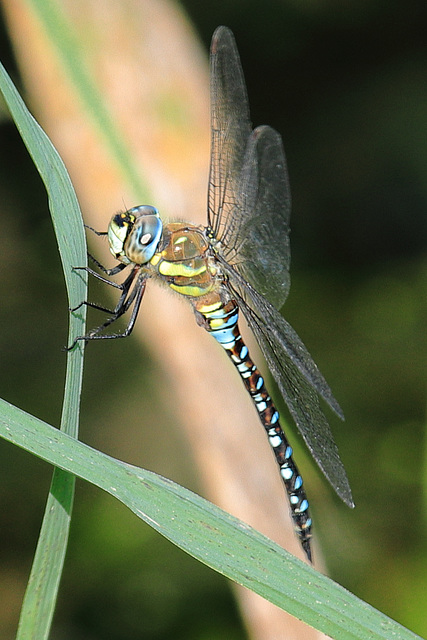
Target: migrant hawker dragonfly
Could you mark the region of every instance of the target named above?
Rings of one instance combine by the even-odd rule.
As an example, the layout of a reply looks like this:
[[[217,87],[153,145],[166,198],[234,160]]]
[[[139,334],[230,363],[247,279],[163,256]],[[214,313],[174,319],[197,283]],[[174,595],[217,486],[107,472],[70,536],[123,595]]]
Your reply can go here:
[[[120,263],[108,270],[95,260],[96,265],[109,277],[129,268],[129,273],[123,284],[118,284],[87,268],[90,273],[121,290],[120,298],[113,311],[88,302],[81,303],[112,314],[103,324],[75,340],[88,340],[125,337],[133,330],[148,278],[158,278],[188,299],[194,310],[197,323],[212,335],[223,348],[237,369],[254,404],[276,458],[287,493],[296,533],[307,556],[311,561],[311,520],[302,478],[292,457],[292,449],[279,423],[279,416],[259,371],[251,359],[238,328],[238,313],[242,311],[259,344],[293,418],[315,460],[337,493],[349,506],[353,506],[350,487],[327,421],[319,405],[320,395],[341,419],[343,414],[328,385],[297,334],[278,312],[286,300],[289,288],[290,249],[289,244],[290,195],[284,152],[280,135],[267,125],[252,129],[245,83],[238,53],[232,32],[227,27],[219,27],[213,35],[210,54],[211,72],[211,157],[208,196],[208,224],[203,228],[179,221],[163,225],[157,209],[149,205],[138,206],[112,216],[107,232],[95,232],[108,237],[111,253]],[[123,333],[105,333],[105,329],[130,309],[130,319]]]

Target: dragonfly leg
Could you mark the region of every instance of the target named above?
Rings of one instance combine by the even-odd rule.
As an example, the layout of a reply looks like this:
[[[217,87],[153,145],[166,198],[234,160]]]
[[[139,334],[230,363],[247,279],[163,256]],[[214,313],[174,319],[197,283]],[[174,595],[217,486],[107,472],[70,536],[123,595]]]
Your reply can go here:
[[[88,306],[104,312],[113,314],[103,324],[89,331],[86,335],[76,337],[72,344],[65,349],[68,351],[72,350],[79,340],[85,341],[97,339],[108,339],[123,338],[129,336],[133,329],[139,310],[145,290],[146,282],[146,277],[139,275],[135,283],[134,282],[135,278],[140,268],[132,270],[125,282],[118,286],[123,290],[119,300],[114,310],[111,310],[91,302],[85,301],[80,304],[75,310],[84,304]],[[133,304],[133,309],[127,326],[124,331],[111,334],[104,334],[103,331],[128,311]]]
[[[88,253],[88,256],[101,271],[109,276],[113,276],[119,273],[129,265],[122,262],[111,268],[107,268],[95,258],[92,254]],[[114,283],[105,279],[94,271],[88,271],[100,279],[114,286]],[[84,268],[87,270],[89,268]]]
[[[110,309],[99,304],[88,301],[83,301],[75,307],[69,309],[70,312],[74,312],[81,308],[82,306],[86,306],[107,313],[114,314],[115,310]]]
[[[84,271],[95,277],[105,283],[116,288],[122,288],[122,285],[106,278],[95,271],[89,267],[83,266],[85,267],[73,267],[74,270]],[[119,273],[129,265],[122,264],[122,263],[111,269],[104,268],[98,261],[95,261],[96,265],[105,273],[109,276],[113,276]]]
[[[108,232],[104,231],[99,231],[95,229],[89,225],[88,224],[84,224],[84,227],[88,229],[94,233],[98,236],[104,236],[108,235]]]

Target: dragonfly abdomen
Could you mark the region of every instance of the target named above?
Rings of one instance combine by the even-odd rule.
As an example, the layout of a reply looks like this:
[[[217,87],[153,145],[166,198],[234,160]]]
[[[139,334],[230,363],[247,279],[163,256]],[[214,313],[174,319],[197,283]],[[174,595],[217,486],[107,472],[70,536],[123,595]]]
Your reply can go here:
[[[263,377],[250,357],[248,349],[243,340],[238,327],[238,316],[239,310],[237,304],[232,300],[225,304],[219,303],[212,309],[203,308],[200,304],[197,311],[203,316],[204,322],[200,322],[225,350],[238,371],[247,390],[257,410],[261,422],[266,432],[280,469],[280,473],[287,491],[296,532],[307,557],[311,562],[311,554],[310,543],[312,522],[309,513],[309,504],[303,486],[303,480],[292,457],[293,450],[286,437],[279,422],[279,414],[266,388]]]

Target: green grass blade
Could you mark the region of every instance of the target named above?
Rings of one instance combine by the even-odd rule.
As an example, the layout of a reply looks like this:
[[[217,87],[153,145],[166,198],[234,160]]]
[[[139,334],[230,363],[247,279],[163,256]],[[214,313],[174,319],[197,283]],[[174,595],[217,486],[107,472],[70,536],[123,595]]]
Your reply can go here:
[[[275,543],[205,500],[180,486],[151,472],[123,463],[87,446],[3,401],[0,402],[0,435],[10,441],[47,461],[96,485],[124,503],[139,517],[175,544],[202,562],[238,583],[247,587],[331,637],[343,640],[414,640],[417,636],[351,594],[343,588],[292,556]]]
[[[86,243],[80,210],[69,176],[61,159],[49,139],[28,111],[3,67],[0,64],[0,88],[22,138],[43,180],[48,194],[49,204],[63,267],[70,306],[75,306],[86,298],[86,278],[72,272],[72,265],[84,266],[86,262]],[[74,477],[60,469],[55,469],[33,565],[22,608],[17,638],[47,638],[50,630],[67,544],[74,490]],[[68,355],[61,428],[70,435],[77,437],[83,362],[83,349],[78,349]],[[85,308],[80,314],[72,316],[70,322],[69,341],[84,332]]]

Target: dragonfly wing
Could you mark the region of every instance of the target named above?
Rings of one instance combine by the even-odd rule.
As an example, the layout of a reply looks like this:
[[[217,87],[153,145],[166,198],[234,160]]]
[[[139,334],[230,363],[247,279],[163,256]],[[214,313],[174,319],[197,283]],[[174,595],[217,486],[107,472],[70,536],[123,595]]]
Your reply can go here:
[[[233,223],[225,229],[223,255],[248,282],[278,309],[283,305],[288,294],[290,283],[289,269],[290,265],[289,223],[291,203],[289,184],[283,147],[281,136],[273,129],[267,126],[261,126],[254,130],[248,140],[240,179],[236,210],[233,216]]]
[[[208,223],[217,239],[221,240],[224,229],[232,220],[232,212],[236,206],[239,182],[245,156],[247,142],[252,130],[245,82],[238,52],[233,34],[228,28],[221,26],[216,29],[212,39],[210,57],[211,143],[211,158],[208,193]]]
[[[265,126],[252,130],[245,82],[239,56],[233,34],[225,27],[218,27],[212,38],[211,53],[211,159],[208,194],[208,222],[216,239],[221,242],[224,258],[231,264],[278,309],[282,306],[288,294],[290,281],[289,276],[290,257],[289,238],[289,219],[291,202],[286,162],[281,137],[275,130]]]
[[[329,387],[300,338],[274,307],[251,287],[249,283],[243,283],[241,277],[232,269],[225,266],[231,288],[260,346],[269,368],[275,379],[292,416],[302,436],[318,465],[337,493],[349,506],[353,506],[352,495],[347,476],[326,417],[320,407],[318,395],[322,396],[332,409],[343,419],[343,414]]]
[[[216,239],[221,242],[225,258],[277,308],[282,306],[288,294],[290,281],[289,276],[290,257],[289,236],[290,193],[284,151],[280,135],[270,127],[264,126],[252,131],[246,86],[238,52],[232,32],[227,27],[219,27],[213,35],[211,47],[211,160],[208,193],[208,223]]]
[[[284,152],[280,135],[269,127],[264,126],[252,131],[246,89],[238,51],[231,30],[220,26],[214,33],[211,46],[211,160],[208,195],[208,233],[216,256],[229,280],[228,287],[234,294],[260,344],[268,365],[280,389],[294,419],[315,460],[342,499],[349,505],[353,504],[347,477],[327,421],[319,405],[318,394],[322,396],[335,412],[342,418],[342,412],[328,385],[299,337],[277,311],[283,304],[288,294],[290,257],[289,236],[290,194]]]

